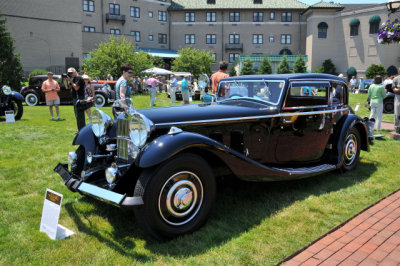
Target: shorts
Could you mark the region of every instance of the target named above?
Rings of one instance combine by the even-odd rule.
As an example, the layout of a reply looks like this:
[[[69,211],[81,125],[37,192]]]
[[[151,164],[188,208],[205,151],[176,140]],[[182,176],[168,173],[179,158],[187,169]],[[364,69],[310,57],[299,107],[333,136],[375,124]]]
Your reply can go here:
[[[189,98],[190,94],[189,90],[183,90],[181,91],[182,95],[183,101],[189,102]]]
[[[46,101],[46,104],[47,106],[58,105],[60,104],[60,99],[56,99],[58,100]]]

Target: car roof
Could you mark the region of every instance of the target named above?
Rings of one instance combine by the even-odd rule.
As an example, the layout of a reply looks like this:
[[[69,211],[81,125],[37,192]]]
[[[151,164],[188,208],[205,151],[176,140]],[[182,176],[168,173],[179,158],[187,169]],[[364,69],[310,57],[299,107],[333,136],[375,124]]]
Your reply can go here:
[[[252,75],[236,76],[225,78],[222,80],[227,81],[233,80],[231,81],[246,80],[255,80],[259,79],[272,80],[287,80],[285,81],[302,79],[306,80],[319,79],[325,79],[333,80],[338,82],[345,83],[344,80],[334,75],[329,74],[311,73],[292,73],[288,74],[268,74]]]
[[[29,77],[32,78],[43,78],[47,79],[48,78],[47,75],[36,75],[34,76]],[[53,78],[58,79],[62,78],[61,77],[61,75],[53,75]]]

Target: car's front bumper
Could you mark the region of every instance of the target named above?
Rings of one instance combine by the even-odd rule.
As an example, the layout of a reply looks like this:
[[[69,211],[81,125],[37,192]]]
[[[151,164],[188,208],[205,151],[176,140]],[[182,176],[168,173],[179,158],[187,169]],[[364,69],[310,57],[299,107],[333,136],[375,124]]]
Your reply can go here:
[[[94,197],[103,201],[126,208],[131,208],[136,206],[143,205],[143,201],[142,197],[130,197],[87,183],[77,179],[73,178],[71,174],[68,170],[68,165],[60,163],[53,169],[63,178],[65,184],[71,191],[76,192]]]

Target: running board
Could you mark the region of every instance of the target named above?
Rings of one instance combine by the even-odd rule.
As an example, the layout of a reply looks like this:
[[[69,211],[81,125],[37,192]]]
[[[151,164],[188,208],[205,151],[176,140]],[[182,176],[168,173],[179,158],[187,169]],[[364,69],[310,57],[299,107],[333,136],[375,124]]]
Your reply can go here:
[[[318,174],[324,172],[330,171],[334,169],[336,169],[336,165],[330,164],[323,164],[321,165],[309,167],[293,168],[283,168],[271,167],[271,169],[273,169],[277,171],[284,172],[290,175],[307,175]]]

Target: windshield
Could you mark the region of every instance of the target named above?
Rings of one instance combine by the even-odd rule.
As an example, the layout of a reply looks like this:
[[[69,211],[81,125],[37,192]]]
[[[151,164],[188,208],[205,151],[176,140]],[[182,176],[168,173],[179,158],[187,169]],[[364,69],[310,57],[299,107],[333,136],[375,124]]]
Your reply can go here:
[[[217,99],[220,101],[222,100],[226,100],[242,98],[253,99],[266,102],[270,104],[277,105],[280,101],[285,82],[282,80],[230,80],[228,81],[222,81],[219,83]]]

